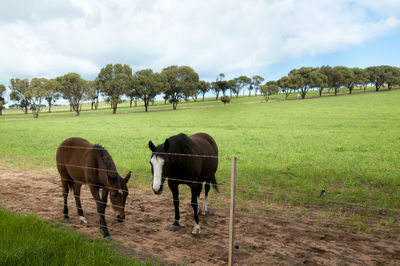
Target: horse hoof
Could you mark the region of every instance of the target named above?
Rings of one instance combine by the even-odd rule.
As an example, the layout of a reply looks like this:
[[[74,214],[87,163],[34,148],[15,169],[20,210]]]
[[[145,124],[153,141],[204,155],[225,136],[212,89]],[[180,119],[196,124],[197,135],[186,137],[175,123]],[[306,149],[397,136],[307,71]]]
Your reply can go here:
[[[197,235],[200,234],[201,230],[199,225],[196,225],[193,229],[192,233],[193,235]]]
[[[112,240],[111,236],[107,235],[109,236],[104,236],[104,239],[107,240]]]
[[[71,220],[67,217],[63,219],[64,224],[65,223],[69,223],[70,221]]]
[[[180,226],[179,225],[175,225],[175,223],[172,227],[172,231],[174,231],[174,232],[179,230],[180,228]]]

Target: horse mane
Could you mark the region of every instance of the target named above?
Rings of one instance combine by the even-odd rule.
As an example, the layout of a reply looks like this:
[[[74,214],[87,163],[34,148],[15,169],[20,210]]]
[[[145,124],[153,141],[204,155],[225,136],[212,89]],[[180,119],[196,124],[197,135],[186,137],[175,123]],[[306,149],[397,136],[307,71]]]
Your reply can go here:
[[[185,134],[184,133],[180,133],[180,134],[168,138],[169,142],[169,147],[167,152],[170,153],[190,154],[191,154],[193,143],[191,139]]]
[[[110,170],[108,173],[109,176],[113,177],[117,177],[118,175],[116,171],[116,167],[112,159],[112,158],[108,152],[104,147],[99,144],[94,144],[93,148],[100,156],[100,157],[106,168],[106,170]]]

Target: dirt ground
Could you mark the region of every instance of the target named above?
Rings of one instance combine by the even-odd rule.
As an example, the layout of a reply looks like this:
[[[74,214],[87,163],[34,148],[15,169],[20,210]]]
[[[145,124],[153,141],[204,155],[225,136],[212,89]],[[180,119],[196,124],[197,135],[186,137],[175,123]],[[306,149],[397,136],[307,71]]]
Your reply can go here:
[[[400,241],[383,239],[372,236],[353,234],[347,232],[318,227],[306,221],[301,222],[283,218],[274,218],[269,215],[253,215],[237,211],[236,215],[234,264],[239,265],[288,265],[299,264],[322,265],[400,265]],[[170,230],[174,214],[171,194],[167,188],[161,196],[154,195],[150,190],[150,186],[148,191],[130,190],[126,208],[127,219],[122,223],[117,223],[110,206],[106,209],[106,218],[111,235],[118,244],[122,252],[143,259],[152,258],[163,264],[185,263],[194,265],[227,264],[228,254],[228,236],[229,214],[228,210],[209,206],[209,216],[200,215],[201,234],[197,236],[190,235],[194,224],[189,197],[181,196],[181,230],[175,233]],[[39,173],[0,166],[0,202],[4,208],[24,214],[35,214],[44,219],[54,222],[62,222],[62,211],[63,203],[60,182],[54,169]],[[65,226],[91,237],[101,237],[94,202],[87,187],[82,186],[82,205],[89,224],[82,225],[77,214],[73,196],[69,196],[70,223]]]

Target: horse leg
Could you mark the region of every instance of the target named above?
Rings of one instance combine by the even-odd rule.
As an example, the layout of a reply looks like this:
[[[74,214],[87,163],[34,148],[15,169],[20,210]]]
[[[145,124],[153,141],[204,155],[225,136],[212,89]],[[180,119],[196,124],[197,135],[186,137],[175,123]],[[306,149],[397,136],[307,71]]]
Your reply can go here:
[[[62,187],[64,202],[63,213],[64,215],[63,222],[68,222],[70,221],[68,213],[68,208],[67,204],[68,204],[67,200],[69,191],[69,184],[71,180],[68,174],[66,173],[60,174],[61,176],[61,178]]]
[[[208,203],[207,201],[208,195],[210,188],[210,182],[206,182],[205,187],[205,196],[203,204],[203,215],[207,215],[208,214],[208,210],[207,207]]]
[[[82,184],[74,183],[73,189],[74,191],[74,196],[76,204],[78,214],[80,218],[81,222],[81,224],[86,224],[87,222],[86,218],[84,217],[83,210],[81,205],[80,196],[81,188]]]
[[[180,229],[179,218],[180,220],[179,203],[179,195],[178,184],[173,184],[169,183],[169,186],[173,195],[173,199],[175,214],[175,219],[172,227],[172,231],[177,231]]]
[[[99,213],[100,232],[103,233],[103,237],[106,239],[111,239],[110,234],[109,236],[108,230],[105,219],[105,211],[107,199],[107,195],[104,199],[104,194],[108,195],[108,191],[106,192],[103,191],[107,189],[103,189],[102,197],[100,197],[99,193],[99,189],[98,187],[90,186],[90,190],[94,199],[96,203],[97,209],[98,215]]]
[[[198,208],[198,199],[201,189],[202,184],[192,184],[191,187],[191,195],[192,193],[191,201],[191,205],[193,209],[195,222],[196,223],[193,229],[192,234],[197,235],[195,234],[200,234],[201,228],[200,230],[198,212],[197,213]]]

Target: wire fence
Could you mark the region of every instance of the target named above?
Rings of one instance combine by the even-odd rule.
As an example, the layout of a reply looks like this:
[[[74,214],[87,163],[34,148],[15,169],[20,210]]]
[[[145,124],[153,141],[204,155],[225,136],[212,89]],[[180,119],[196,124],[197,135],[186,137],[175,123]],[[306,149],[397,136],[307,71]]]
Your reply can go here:
[[[273,191],[267,191],[264,186],[259,185],[258,188],[252,191],[251,195],[261,205],[268,203],[266,200],[259,200],[268,195],[271,197],[277,196],[279,197],[286,196],[297,199],[303,199],[316,202],[324,202],[325,204],[349,206],[362,209],[368,209],[385,210],[397,213],[400,213],[400,208],[390,208],[355,202],[348,202],[336,199],[332,200],[325,197],[310,197],[304,193],[295,192],[293,191],[289,192]],[[215,246],[220,250],[227,250],[230,244],[227,238],[227,231],[222,231],[216,227],[204,226],[202,224],[202,228],[214,234],[219,236],[218,241],[210,241],[210,239],[204,240],[200,238],[190,237],[184,234],[178,236],[194,242]],[[195,157],[205,159],[226,159],[230,156],[213,156],[197,154],[161,153],[157,152],[156,155],[178,156]],[[128,203],[125,207],[128,214],[134,214],[150,216],[155,219],[166,219],[166,217],[157,214],[145,213],[132,209],[132,201],[128,201]],[[115,173],[115,170],[63,163],[57,163],[58,166],[62,166],[75,168],[88,169]],[[102,189],[113,190],[123,190],[120,188],[107,186],[103,184],[84,182],[74,180],[74,182],[80,185],[84,184]],[[145,227],[152,230],[161,230],[160,227],[154,226],[148,223],[135,222],[134,220],[125,220],[127,224]],[[239,158],[237,162],[251,161],[261,163],[273,162],[275,163],[288,164],[288,162],[281,162],[274,160],[267,160],[248,158]],[[348,167],[349,169],[367,171],[381,171],[398,172],[400,169],[386,169],[366,168]],[[189,180],[174,178],[168,178],[169,180],[189,184],[199,184],[203,185],[205,181]],[[143,237],[143,241],[147,241],[170,248],[170,247],[179,250],[183,248],[176,248],[173,244],[168,245],[161,241],[157,241]],[[228,262],[228,258],[224,260],[202,254],[201,256],[205,256],[210,261],[225,264]],[[90,149],[105,150],[104,148],[96,147],[86,147],[62,146],[62,148]],[[240,251],[236,250],[235,253],[238,252],[250,257],[255,254],[249,249],[246,250],[242,249]],[[327,167],[331,168],[336,166],[329,164],[305,164],[320,167]],[[237,187],[237,193],[248,194],[247,188]],[[228,202],[226,198],[218,197],[218,201],[222,199],[221,203],[225,205],[232,204],[232,202]],[[218,187],[230,190],[228,184],[219,182]],[[264,253],[262,258],[269,259],[273,262],[277,262],[275,257],[271,255],[266,257]],[[86,213],[98,214],[96,210],[83,210]],[[236,220],[238,218],[231,217],[226,213],[226,219]],[[39,192],[40,186],[30,187]],[[108,218],[115,217],[106,213],[104,216]],[[92,199],[92,202],[104,204],[102,202]],[[204,202],[199,200],[195,205],[199,205]],[[72,181],[69,179],[65,179],[61,176],[61,180],[68,181]],[[185,226],[193,226],[187,223],[181,223]],[[111,203],[107,203],[107,206],[115,207]],[[111,232],[116,232],[118,229],[113,228]],[[237,262],[240,263],[243,259],[238,259]],[[125,231],[120,231],[121,234],[126,233]],[[93,225],[99,226],[99,224],[93,223]],[[260,232],[264,228],[259,228]],[[295,164],[300,162],[291,162]]]

